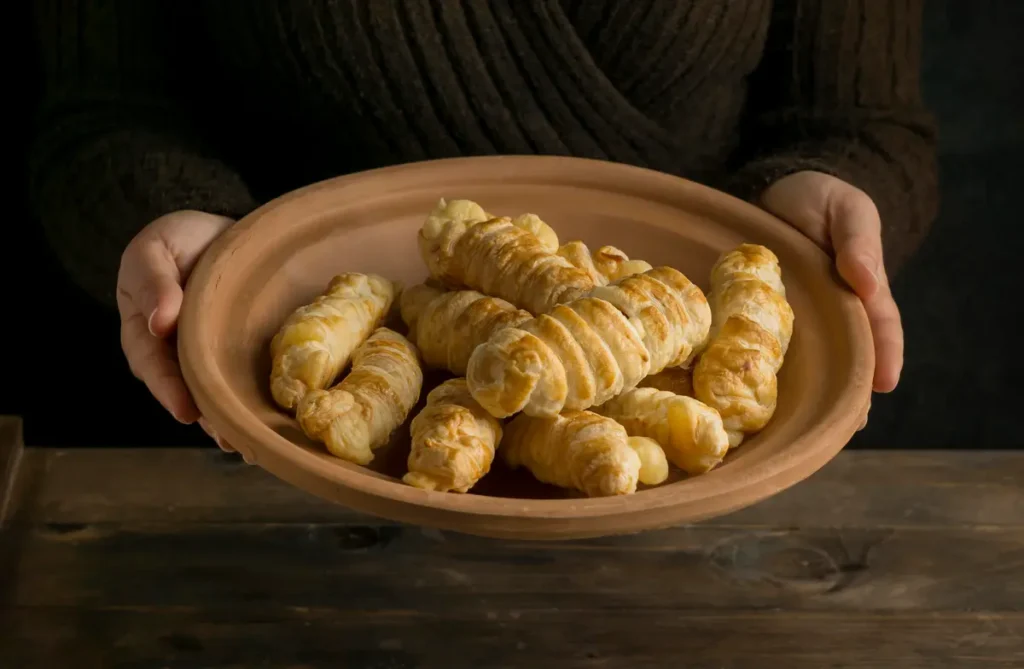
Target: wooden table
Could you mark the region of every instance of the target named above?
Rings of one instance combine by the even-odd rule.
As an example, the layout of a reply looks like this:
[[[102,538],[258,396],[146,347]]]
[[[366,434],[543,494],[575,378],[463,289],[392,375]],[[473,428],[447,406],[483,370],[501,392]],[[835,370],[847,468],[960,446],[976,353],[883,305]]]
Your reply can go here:
[[[0,491],[6,500],[0,520],[0,668],[169,667],[299,667],[484,669],[492,667],[754,669],[1024,667],[1024,452],[848,452],[809,480],[762,504],[712,522],[623,538],[547,544],[487,540],[383,522],[321,502],[215,450],[19,449],[15,420],[0,421]]]

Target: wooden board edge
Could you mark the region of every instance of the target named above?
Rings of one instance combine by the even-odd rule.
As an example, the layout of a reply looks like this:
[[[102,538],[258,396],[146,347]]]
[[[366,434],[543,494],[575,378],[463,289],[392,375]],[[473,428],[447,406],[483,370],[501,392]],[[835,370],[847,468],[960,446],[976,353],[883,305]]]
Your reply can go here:
[[[335,523],[369,525],[396,524],[326,502],[279,480],[258,467],[249,466],[212,448],[32,448],[25,449],[8,513],[8,523],[134,524],[159,523]],[[774,527],[780,524],[802,528],[869,527],[981,527],[1024,528],[1024,502],[1020,495],[1020,481],[1024,479],[1024,452],[939,451],[889,452],[845,452],[803,483],[746,509],[710,521],[712,525]]]
[[[15,416],[0,416],[0,528],[4,525],[7,518],[7,511],[11,504],[16,481],[24,450],[22,418]]]

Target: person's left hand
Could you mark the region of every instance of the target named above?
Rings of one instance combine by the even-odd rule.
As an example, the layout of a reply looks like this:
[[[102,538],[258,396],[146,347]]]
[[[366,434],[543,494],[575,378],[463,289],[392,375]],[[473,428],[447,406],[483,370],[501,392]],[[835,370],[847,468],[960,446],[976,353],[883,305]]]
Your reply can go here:
[[[891,292],[883,262],[880,218],[877,208],[869,196],[859,189],[835,177],[820,172],[804,171],[781,178],[765,190],[759,203],[763,208],[791,224],[834,256],[839,274],[862,300],[872,329],[876,357],[873,387],[876,392],[890,392],[897,386],[903,364],[904,335],[899,311]]]

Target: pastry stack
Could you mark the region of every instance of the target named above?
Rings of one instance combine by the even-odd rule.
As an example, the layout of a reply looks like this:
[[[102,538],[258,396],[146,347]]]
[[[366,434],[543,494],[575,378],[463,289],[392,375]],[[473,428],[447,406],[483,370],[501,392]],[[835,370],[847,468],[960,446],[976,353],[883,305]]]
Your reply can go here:
[[[776,408],[777,378],[793,332],[793,311],[787,303],[778,258],[766,247],[746,243],[722,255],[712,269],[707,296],[678,269],[635,260],[610,245],[592,251],[580,240],[560,245],[556,232],[535,214],[495,217],[470,200],[440,201],[418,232],[419,249],[430,276],[425,283],[405,288],[376,275],[344,274],[334,278],[320,297],[292,313],[272,341],[271,392],[282,409],[293,412],[303,431],[337,457],[364,466],[405,422],[423,393],[424,369],[441,370],[453,376],[427,393],[425,405],[412,419],[406,484],[431,491],[466,493],[489,472],[496,456],[511,468],[524,468],[539,480],[590,497],[629,494],[667,480],[673,466],[689,476],[709,472],[748,436],[764,428]],[[404,334],[381,325],[396,306],[407,329]]]

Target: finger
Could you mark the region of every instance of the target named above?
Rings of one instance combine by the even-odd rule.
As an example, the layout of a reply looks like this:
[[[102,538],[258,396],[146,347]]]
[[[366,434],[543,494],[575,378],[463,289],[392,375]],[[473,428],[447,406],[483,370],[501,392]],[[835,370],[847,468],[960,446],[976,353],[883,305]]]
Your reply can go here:
[[[165,340],[151,334],[148,330],[146,319],[138,313],[122,321],[121,334],[122,346],[133,374],[145,383],[152,395],[180,422],[188,424],[199,419],[199,413],[183,380],[171,345]]]
[[[858,189],[849,187],[833,190],[828,206],[829,228],[840,274],[862,300],[872,329],[876,356],[874,388],[877,392],[889,392],[896,387],[903,366],[904,337],[899,311],[891,293],[884,270],[880,218],[877,208],[868,196]]]
[[[873,297],[863,302],[871,326],[875,348],[875,370],[873,387],[875,391],[884,393],[893,391],[898,384],[904,361],[904,333],[898,308],[887,286],[883,286]]]
[[[853,187],[834,190],[828,208],[828,226],[839,272],[842,277],[862,300],[872,299],[883,285],[883,261],[880,218],[876,207],[868,196]]]
[[[145,319],[147,330],[153,336],[164,337],[171,333],[182,303],[181,275],[169,250],[163,242],[154,235],[146,235],[132,241],[123,255],[118,281],[118,293],[129,303],[130,307],[120,305],[122,316],[138,312]]]
[[[862,421],[856,431],[861,431],[867,427],[868,423],[869,416],[871,404],[869,398],[868,406],[863,417]]]
[[[226,452],[234,452],[234,449],[227,442],[223,440],[205,418],[199,418],[198,422],[201,428],[210,436],[220,449]]]
[[[130,243],[123,256],[118,280],[119,290],[146,318],[150,333],[161,337],[168,336],[175,326],[183,298],[182,285],[203,252],[216,237],[232,224],[231,219],[202,213],[185,211],[171,214],[155,221]]]

